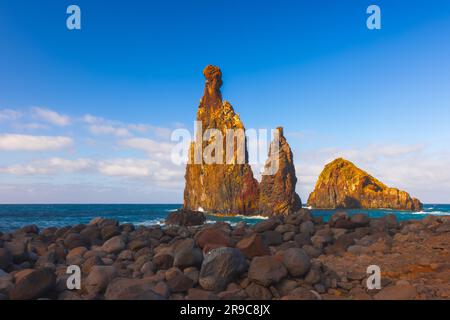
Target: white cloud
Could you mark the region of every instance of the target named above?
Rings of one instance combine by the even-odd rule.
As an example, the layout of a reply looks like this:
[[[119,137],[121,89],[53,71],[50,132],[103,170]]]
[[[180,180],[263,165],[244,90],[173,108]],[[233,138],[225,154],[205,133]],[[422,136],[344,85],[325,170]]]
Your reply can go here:
[[[15,122],[17,123],[12,123],[12,127],[16,129],[23,130],[44,130],[49,129],[49,126],[39,123],[34,122],[26,123],[21,123]]]
[[[98,169],[100,173],[105,175],[112,176],[145,177],[150,175],[155,168],[159,166],[159,164],[150,160],[124,159],[117,159],[115,160],[103,161],[99,163]]]
[[[89,126],[89,130],[92,134],[99,135],[113,135],[117,137],[126,137],[131,135],[129,131],[125,128],[118,127],[114,127],[110,125],[91,125]]]
[[[0,122],[7,121],[12,121],[16,120],[22,116],[21,112],[16,111],[11,109],[4,109],[0,110]]]
[[[184,167],[178,167],[169,162],[146,159],[123,158],[102,160],[97,160],[82,158],[73,160],[58,158],[52,158],[50,159],[33,161],[29,163],[0,167],[0,173],[14,175],[32,175],[36,176],[45,175],[58,175],[70,173],[97,173],[104,176],[137,179],[145,178],[149,181],[148,185],[153,186],[152,182],[161,185],[173,184],[174,185],[180,185],[183,180],[184,171]]]
[[[31,135],[11,134],[0,134],[0,151],[40,151],[57,150],[65,148],[71,145],[73,142],[72,138],[61,136],[35,136]]]
[[[71,122],[71,118],[65,115],[62,115],[52,110],[44,108],[36,107],[32,109],[32,113],[34,117],[46,122],[50,123],[50,124],[58,126],[65,126],[69,125]]]
[[[135,133],[140,134],[147,133],[151,133],[159,137],[169,138],[171,134],[171,130],[167,128],[160,127],[147,124],[126,123],[119,121],[111,120],[99,117],[94,116],[90,114],[83,115],[82,121],[88,124],[88,128],[91,133],[98,135],[112,135],[118,137],[124,137],[131,136]]]
[[[3,167],[0,167],[0,173],[16,175],[54,175],[64,173],[71,173],[91,170],[94,166],[95,162],[89,159],[79,159],[71,160],[59,158],[50,158],[52,159],[44,160],[34,161],[28,164],[20,165],[15,165]]]
[[[181,199],[179,190],[158,189],[141,184],[126,184],[114,185],[89,182],[56,182],[51,180],[44,182],[33,182],[23,183],[18,182],[8,184],[4,183],[0,185],[0,203],[9,204],[38,203],[42,204],[55,203],[61,203],[68,204],[79,203],[83,204],[88,203],[141,203],[145,204],[152,203],[180,203]]]
[[[131,138],[129,139],[124,139],[119,141],[118,143],[120,146],[135,149],[144,151],[151,155],[157,156],[158,155],[167,157],[167,161],[170,161],[171,157],[171,153],[173,145],[169,143],[161,142],[157,142],[151,139],[143,138]]]

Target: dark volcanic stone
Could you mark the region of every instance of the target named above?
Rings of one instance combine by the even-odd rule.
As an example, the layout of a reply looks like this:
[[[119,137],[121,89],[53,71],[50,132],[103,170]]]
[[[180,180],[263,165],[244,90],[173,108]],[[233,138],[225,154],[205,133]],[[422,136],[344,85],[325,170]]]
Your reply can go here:
[[[222,247],[226,247],[230,246],[230,238],[228,234],[223,230],[216,227],[209,227],[211,228],[206,228],[200,231],[196,236],[196,242],[199,247],[203,249],[206,245],[215,245],[214,248]]]
[[[23,277],[17,282],[10,295],[11,299],[16,300],[31,300],[44,297],[44,295],[50,291],[54,287],[56,283],[56,277],[53,271],[46,268],[41,269],[33,270]]]
[[[217,248],[219,249],[214,249],[204,258],[201,269],[200,274],[199,282],[203,289],[211,291],[223,291],[229,283],[233,281],[241,275],[247,268],[248,264],[244,256],[240,250],[232,248]]]
[[[12,263],[13,262],[13,258],[11,254],[8,250],[4,248],[0,248],[0,269],[7,270]]]
[[[311,264],[310,259],[307,253],[303,249],[297,248],[292,248],[281,252],[282,261],[291,276],[296,277],[302,276],[308,272],[310,268]]]
[[[109,284],[105,294],[105,299],[108,300],[161,300],[164,298],[157,294],[152,290],[154,286],[153,282],[151,282],[145,279],[136,279],[120,278],[116,278]]]
[[[121,231],[119,227],[115,225],[111,224],[102,228],[100,232],[101,234],[102,239],[105,240],[105,241],[110,239],[121,234]]]
[[[202,266],[201,265],[203,260],[203,256],[202,251],[198,248],[192,246],[190,247],[184,247],[179,249],[175,251],[174,258],[174,266],[178,267],[182,269],[193,266],[198,267]]]
[[[248,274],[248,278],[252,281],[256,283],[264,286],[268,286],[272,284],[272,283],[276,283],[283,279],[287,275],[287,271],[285,267],[279,260],[274,257],[270,256],[264,256],[262,257],[255,257],[251,262]]]
[[[257,232],[262,233],[266,231],[273,230],[279,225],[281,224],[281,222],[279,218],[273,217],[258,223],[253,226],[253,227],[256,233]]]
[[[172,267],[173,265],[174,259],[173,255],[166,253],[162,253],[164,254],[159,254],[154,257],[153,260],[154,268],[155,266],[156,270],[166,270]]]
[[[22,227],[20,230],[21,232],[35,234],[39,234],[39,228],[35,225],[29,225]]]
[[[236,248],[242,251],[247,258],[252,258],[256,256],[262,256],[270,254],[270,250],[263,238],[260,234],[255,233],[241,240],[236,244]]]
[[[192,211],[188,210],[184,210],[180,209],[180,210],[171,213],[167,216],[166,220],[166,224],[168,225],[191,226],[201,225],[205,223],[206,219],[205,215],[201,212]]]
[[[88,245],[86,239],[79,234],[77,233],[70,233],[65,237],[64,242],[64,244],[66,248],[70,250],[79,247],[83,247],[87,245]]]
[[[5,242],[4,244],[4,248],[9,251],[12,256],[13,260],[14,263],[19,264],[26,261],[28,258],[28,253],[26,247],[26,241],[23,239],[15,239],[11,242]]]
[[[180,270],[177,268],[171,268],[173,269],[169,269],[166,273],[167,284],[171,291],[172,292],[177,293],[186,291],[192,287],[193,285],[193,280],[187,276]]]
[[[262,235],[263,238],[266,244],[270,246],[275,246],[280,245],[283,241],[283,239],[282,234],[276,231],[274,231],[268,230],[270,231],[265,231]]]
[[[255,283],[251,283],[245,290],[250,300],[270,300],[272,299],[272,295],[270,291],[268,289],[261,285],[259,285]]]

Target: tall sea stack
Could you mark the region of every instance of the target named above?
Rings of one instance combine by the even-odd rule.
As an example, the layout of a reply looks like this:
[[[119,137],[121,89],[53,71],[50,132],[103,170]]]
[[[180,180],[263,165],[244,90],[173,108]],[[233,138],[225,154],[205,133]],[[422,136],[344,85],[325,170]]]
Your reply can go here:
[[[202,156],[200,161],[195,161],[196,154],[195,143],[190,144],[190,157],[185,176],[186,182],[184,194],[184,209],[193,210],[203,210],[217,213],[250,215],[258,212],[258,205],[259,191],[258,184],[248,163],[247,146],[243,144],[244,163],[227,164],[225,140],[227,129],[240,129],[246,131],[238,114],[235,113],[231,104],[226,101],[222,101],[222,95],[220,89],[222,85],[222,73],[218,67],[209,65],[204,69],[203,73],[206,79],[204,93],[197,112],[197,119],[202,125],[202,134],[209,129],[217,129],[221,131],[224,145],[223,149],[224,153],[216,156],[223,159],[222,164],[206,164]],[[203,142],[201,146],[202,155],[205,150],[215,137],[212,137],[209,141]],[[238,159],[238,151],[235,147],[233,158]]]

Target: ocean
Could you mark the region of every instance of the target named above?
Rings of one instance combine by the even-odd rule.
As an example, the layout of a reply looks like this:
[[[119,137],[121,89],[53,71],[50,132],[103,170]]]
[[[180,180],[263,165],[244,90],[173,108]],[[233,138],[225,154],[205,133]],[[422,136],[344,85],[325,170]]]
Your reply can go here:
[[[31,204],[27,205],[0,205],[0,231],[5,232],[14,230],[26,225],[35,224],[40,228],[53,227],[60,227],[69,225],[84,224],[96,217],[101,217],[115,219],[123,223],[132,223],[136,225],[143,225],[148,226],[152,225],[163,224],[166,216],[171,212],[181,207],[181,204]],[[395,214],[399,220],[422,219],[428,215],[450,215],[450,205],[436,204],[426,204],[422,212],[411,212],[388,210],[348,210],[349,214],[360,213],[365,213],[372,217],[380,217],[387,214]],[[240,221],[245,221],[249,224],[253,224],[265,219],[262,217],[246,217],[242,216],[226,217],[208,216],[208,222],[219,221],[226,221],[232,223],[236,223]],[[323,216],[325,221],[337,210],[313,210],[313,214],[319,216]]]

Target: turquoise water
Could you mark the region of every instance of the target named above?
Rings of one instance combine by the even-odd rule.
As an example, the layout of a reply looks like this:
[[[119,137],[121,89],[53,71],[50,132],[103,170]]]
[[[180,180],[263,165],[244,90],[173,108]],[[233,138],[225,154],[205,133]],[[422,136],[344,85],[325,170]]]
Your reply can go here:
[[[114,204],[108,205],[102,204],[82,205],[78,204],[70,205],[65,204],[57,205],[48,204],[50,205],[0,205],[0,231],[10,231],[29,224],[35,224],[42,228],[53,226],[59,227],[84,223],[88,223],[92,218],[101,216],[107,218],[115,219],[123,223],[132,223],[136,225],[150,225],[161,224],[169,213],[181,207],[181,204]],[[450,215],[450,205],[425,205],[423,211],[416,213],[388,210],[348,210],[349,214],[358,213],[366,213],[372,217],[379,217],[388,214],[395,214],[399,220],[421,219],[430,214],[439,215]],[[226,221],[232,223],[243,221],[252,224],[260,221],[265,218],[259,217],[245,217],[241,216],[231,217],[222,217],[208,216],[208,221]],[[313,214],[319,216],[323,216],[325,221],[336,211],[334,210],[313,210]]]

